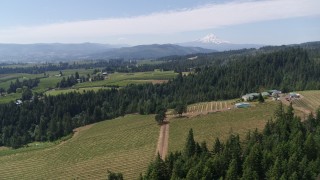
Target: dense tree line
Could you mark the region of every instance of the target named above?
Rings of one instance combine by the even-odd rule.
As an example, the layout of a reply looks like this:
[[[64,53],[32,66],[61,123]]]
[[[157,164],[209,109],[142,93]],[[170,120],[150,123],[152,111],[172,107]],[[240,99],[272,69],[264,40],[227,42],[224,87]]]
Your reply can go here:
[[[16,93],[17,89],[22,89],[23,87],[27,87],[29,89],[33,89],[31,88],[37,87],[40,81],[37,77],[36,79],[30,79],[21,81],[18,79],[17,78],[15,82],[13,82],[11,81],[10,85],[7,91],[7,93]]]
[[[160,105],[161,101],[153,94],[155,87],[151,84],[146,85],[132,86],[121,89],[101,90],[97,92],[89,91],[83,94],[77,93],[71,93],[54,96],[45,96],[39,100],[36,95],[33,101],[26,101],[19,105],[12,103],[0,105],[0,145],[10,146],[16,148],[29,142],[36,141],[52,141],[71,133],[74,128],[106,119],[110,119],[130,113],[138,112],[142,114],[146,114],[155,113],[156,107]]]
[[[222,65],[203,68],[196,72],[184,77],[181,73],[174,79],[164,84],[154,84],[131,85],[119,89],[101,90],[97,92],[88,92],[83,94],[77,93],[64,94],[52,97],[45,96],[39,99],[35,98],[33,102],[26,102],[18,106],[13,103],[0,105],[0,140],[0,145],[18,147],[29,142],[37,140],[44,141],[57,139],[72,132],[73,128],[99,121],[101,120],[110,119],[129,113],[136,113],[145,114],[156,113],[160,106],[167,108],[175,108],[183,112],[185,108],[177,108],[181,105],[204,101],[212,100],[236,98],[245,93],[257,91],[262,88],[270,89],[279,88],[286,91],[293,90],[320,89],[320,65],[309,58],[305,50],[298,48],[289,48],[281,51],[258,55],[241,57]],[[158,119],[163,119],[160,115]]]
[[[40,74],[44,73],[48,71],[60,71],[68,69],[85,69],[104,68],[106,71],[111,72],[116,72],[114,71],[123,72],[127,72],[132,71],[130,67],[136,67],[137,63],[137,61],[125,61],[122,59],[112,59],[107,61],[105,60],[98,60],[87,63],[74,63],[61,62],[58,64],[44,64],[40,66],[22,67],[7,67],[5,63],[5,65],[0,67],[0,74],[24,73],[33,74]]]
[[[245,180],[252,179],[305,179],[307,180],[320,178],[320,110],[318,110],[317,119],[311,115],[306,121],[302,122],[299,117],[294,117],[292,105],[285,113],[281,104],[276,112],[275,121],[269,120],[262,132],[255,131],[247,133],[246,139],[241,143],[239,135],[231,134],[225,142],[216,139],[212,148],[208,148],[205,142],[199,143],[194,140],[192,128],[189,132],[184,150],[180,152],[171,153],[164,161],[158,156],[155,161],[150,164],[146,173],[140,179],[152,179],[156,180],[175,179],[235,179],[241,179]]]
[[[183,100],[188,103],[211,100],[222,99],[229,99],[238,97],[249,92],[257,92],[264,89],[279,89],[284,92],[293,91],[315,89],[320,89],[320,83],[319,79],[320,75],[320,64],[313,60],[309,59],[307,52],[300,48],[287,48],[287,49],[267,54],[248,56],[241,56],[236,60],[230,61],[226,64],[202,68],[199,72],[191,74],[183,78],[181,74],[173,81],[168,83],[167,86],[174,87],[172,94],[168,95],[179,100]]]

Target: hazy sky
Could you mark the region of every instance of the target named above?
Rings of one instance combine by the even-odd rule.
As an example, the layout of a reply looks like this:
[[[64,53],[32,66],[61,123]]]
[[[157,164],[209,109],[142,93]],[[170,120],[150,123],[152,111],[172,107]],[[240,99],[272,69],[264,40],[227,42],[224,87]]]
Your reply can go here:
[[[224,40],[234,43],[250,43],[278,45],[320,40],[320,0],[201,0],[94,0],[1,0],[0,7],[0,43],[51,43],[55,42],[72,43],[91,42],[113,44],[130,44],[173,43],[193,41],[211,33]]]

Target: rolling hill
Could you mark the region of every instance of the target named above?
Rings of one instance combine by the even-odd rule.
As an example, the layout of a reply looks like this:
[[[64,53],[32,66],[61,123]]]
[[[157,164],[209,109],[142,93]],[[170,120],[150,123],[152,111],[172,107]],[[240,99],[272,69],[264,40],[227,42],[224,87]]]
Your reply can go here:
[[[65,44],[56,43],[52,44],[0,44],[0,62],[8,62],[12,61],[19,62],[31,62],[60,61],[96,59],[150,59],[173,55],[184,55],[198,53],[205,53],[214,52],[214,50],[205,49],[196,47],[185,47],[176,45],[168,44],[162,44],[142,45],[129,47],[126,45],[119,45],[97,44],[92,43],[74,44]]]

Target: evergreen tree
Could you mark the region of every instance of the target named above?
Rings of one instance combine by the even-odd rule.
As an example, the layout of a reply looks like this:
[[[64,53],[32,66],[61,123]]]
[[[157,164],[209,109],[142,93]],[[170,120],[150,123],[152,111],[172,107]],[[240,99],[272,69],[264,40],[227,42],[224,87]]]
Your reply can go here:
[[[259,103],[264,103],[265,101],[261,93],[259,93],[258,99]]]
[[[187,112],[187,108],[186,104],[180,103],[178,103],[174,110],[175,110],[175,113],[179,115],[181,118],[182,114],[183,113]]]
[[[108,170],[108,172],[107,179],[110,180],[123,180],[124,179],[122,173],[115,173]]]
[[[226,179],[231,180],[235,180],[239,179],[238,174],[239,172],[238,167],[237,160],[233,159],[229,165],[226,175]]]
[[[196,144],[193,136],[193,131],[194,130],[190,129],[188,135],[186,144],[185,148],[185,152],[186,156],[188,156],[189,157],[194,155],[195,153],[196,148]]]

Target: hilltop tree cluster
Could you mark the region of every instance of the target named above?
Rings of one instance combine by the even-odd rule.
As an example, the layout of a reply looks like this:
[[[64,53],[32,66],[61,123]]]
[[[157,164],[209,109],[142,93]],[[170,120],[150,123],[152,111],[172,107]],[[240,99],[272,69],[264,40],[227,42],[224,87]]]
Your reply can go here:
[[[37,77],[36,79],[32,79],[24,80],[22,82],[18,79],[17,78],[15,82],[13,82],[11,81],[10,85],[7,91],[8,95],[10,93],[16,93],[17,89],[23,89],[21,88],[26,87],[30,89],[31,89],[38,86],[38,85],[40,81]]]
[[[100,73],[96,74],[94,72],[94,75],[90,76],[90,74],[87,74],[87,76],[80,76],[78,72],[75,72],[75,74],[67,77],[68,78],[63,77],[61,81],[55,86],[58,88],[64,88],[71,87],[76,84],[80,82],[86,82],[90,80],[93,81],[97,81],[104,80],[104,76],[101,74]],[[96,71],[97,70],[93,71],[96,72]]]
[[[247,133],[246,139],[241,143],[239,135],[231,134],[225,142],[216,139],[212,148],[208,148],[205,142],[200,144],[194,141],[192,128],[189,132],[184,150],[170,154],[164,161],[158,156],[155,161],[150,164],[147,171],[144,176],[141,175],[140,179],[155,179],[153,180],[177,179],[241,179],[245,180],[250,179],[303,179],[307,180],[320,178],[320,110],[318,110],[317,119],[311,115],[306,121],[302,122],[298,117],[294,117],[292,106],[285,112],[281,104],[276,112],[275,121],[269,121],[262,132],[255,131]]]

